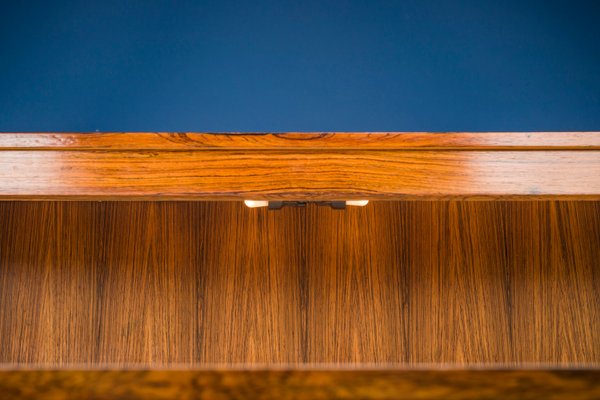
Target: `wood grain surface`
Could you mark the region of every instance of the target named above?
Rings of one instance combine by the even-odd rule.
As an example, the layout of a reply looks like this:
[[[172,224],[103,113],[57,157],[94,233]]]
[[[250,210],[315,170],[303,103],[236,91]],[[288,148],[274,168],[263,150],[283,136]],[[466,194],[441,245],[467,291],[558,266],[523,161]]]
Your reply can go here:
[[[4,368],[215,368],[219,367],[438,368],[457,367],[599,368],[600,355],[600,202],[500,202],[373,202],[366,207],[338,211],[314,205],[271,211],[246,208],[241,202],[0,202],[0,365]]]
[[[111,133],[83,134],[0,134],[0,200],[49,200],[53,199],[86,200],[238,200],[242,199],[273,200],[418,199],[573,199],[600,200],[600,132],[530,133],[361,133],[211,134]]]
[[[154,133],[148,132],[126,133],[114,133],[0,133],[0,149],[75,150],[207,150],[223,148],[232,150],[249,149],[265,150],[288,149],[335,149],[339,150],[374,149],[402,150],[417,149],[455,149],[470,150],[485,149],[489,150],[548,149],[558,150],[589,149],[600,150],[600,132],[446,132],[440,133],[418,132],[320,132],[254,133]]]
[[[159,151],[0,151],[0,199],[204,199],[209,200],[256,199],[277,200],[412,199],[538,199],[549,198],[578,199],[600,199],[600,151],[337,151],[333,152],[239,151],[220,150],[187,152]]]
[[[0,392],[5,400],[19,399],[26,400],[43,398],[49,400],[92,400],[109,399],[113,400],[220,399],[304,399],[308,400],[351,399],[440,399],[447,400],[460,399],[469,400],[496,399],[513,400],[545,399],[594,400],[600,398],[600,371],[413,371],[290,371],[284,370],[260,371],[22,371],[0,372]]]

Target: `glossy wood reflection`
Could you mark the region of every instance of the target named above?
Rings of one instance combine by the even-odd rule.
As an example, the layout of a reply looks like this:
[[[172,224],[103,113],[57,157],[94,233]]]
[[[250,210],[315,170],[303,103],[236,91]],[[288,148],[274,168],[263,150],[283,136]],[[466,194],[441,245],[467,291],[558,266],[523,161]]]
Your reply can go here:
[[[0,199],[230,199],[338,200],[343,199],[495,199],[530,198],[600,199],[600,151],[409,151],[389,152],[385,151],[289,152],[279,151],[259,152],[223,151],[211,152],[131,152],[69,151],[0,151]]]
[[[366,207],[338,211],[316,206],[272,212],[262,209],[248,209],[240,202],[0,202],[0,364],[6,368],[23,367],[178,367],[308,365],[369,366],[577,366],[598,367],[600,356],[600,202],[373,202]]]

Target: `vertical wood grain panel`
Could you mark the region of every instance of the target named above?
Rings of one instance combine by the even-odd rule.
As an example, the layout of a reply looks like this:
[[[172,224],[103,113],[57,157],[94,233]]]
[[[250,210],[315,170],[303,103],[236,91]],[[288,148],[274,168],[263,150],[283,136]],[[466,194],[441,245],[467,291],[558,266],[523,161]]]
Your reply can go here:
[[[332,365],[585,366],[600,365],[600,202],[374,202],[365,207],[338,211],[311,205],[305,209],[251,210],[235,202],[0,202],[0,366],[150,367],[236,365]]]
[[[300,229],[304,224],[303,211],[287,208],[277,212],[262,210],[251,211],[239,203],[224,204],[210,203],[205,205],[205,211],[193,223],[200,225],[201,239],[204,243],[202,263],[197,266],[200,279],[198,287],[198,294],[202,300],[198,310],[200,352],[197,356],[201,363],[224,364],[246,364],[299,363],[303,362],[302,338],[303,334],[302,281],[303,249],[305,242]]]
[[[408,243],[407,226],[399,209],[386,203],[387,207],[350,208],[345,211],[335,211],[325,208],[317,208],[308,215],[307,234],[310,241],[308,248],[307,294],[308,316],[308,361],[315,363],[407,363],[411,344],[407,337],[408,298],[411,288],[406,280],[408,268],[403,257],[403,246]],[[395,244],[388,242],[393,236]]]

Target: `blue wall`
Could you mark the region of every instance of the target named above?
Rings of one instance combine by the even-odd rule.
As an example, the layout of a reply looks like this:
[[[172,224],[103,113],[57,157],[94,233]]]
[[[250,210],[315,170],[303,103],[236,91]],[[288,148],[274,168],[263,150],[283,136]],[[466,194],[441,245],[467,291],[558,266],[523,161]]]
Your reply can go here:
[[[0,10],[0,131],[363,131],[390,130],[411,131],[564,130],[600,130],[600,1],[375,1],[183,1],[83,1],[5,2]]]

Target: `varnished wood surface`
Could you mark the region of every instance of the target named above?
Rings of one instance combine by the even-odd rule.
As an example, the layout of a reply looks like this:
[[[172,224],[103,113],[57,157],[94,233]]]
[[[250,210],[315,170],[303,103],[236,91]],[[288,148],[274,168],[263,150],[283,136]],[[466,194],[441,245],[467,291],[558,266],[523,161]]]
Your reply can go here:
[[[374,149],[402,150],[423,149],[501,150],[536,149],[593,149],[600,150],[600,132],[449,132],[439,133],[417,132],[320,132],[304,133],[298,132],[274,133],[163,133],[139,132],[141,133],[0,133],[0,149],[101,150],[160,150],[239,149],[271,150],[284,149],[335,149],[339,150]]]
[[[86,199],[91,200],[238,200],[243,199],[272,200],[417,199],[575,199],[600,200],[600,132],[541,132],[535,133],[357,133],[216,134],[116,133],[65,134],[0,134],[0,200]]]
[[[468,199],[529,198],[600,199],[600,151],[337,151],[333,152],[243,151],[157,151],[0,151],[0,199],[246,199],[323,200],[358,199]]]
[[[468,400],[497,399],[511,400],[546,399],[592,400],[600,398],[600,371],[374,371],[285,371],[24,371],[0,372],[0,391],[4,400],[22,399],[73,400],[83,399],[90,400],[109,399],[113,400],[220,399],[271,399],[275,400],[292,399],[321,400],[338,399],[441,399],[445,400],[460,399]]]
[[[0,365],[4,368],[131,368],[298,367],[325,366],[329,368],[494,367],[600,367],[600,202],[373,202],[366,207],[338,211],[312,205],[304,209],[249,209],[239,202],[0,202]]]

